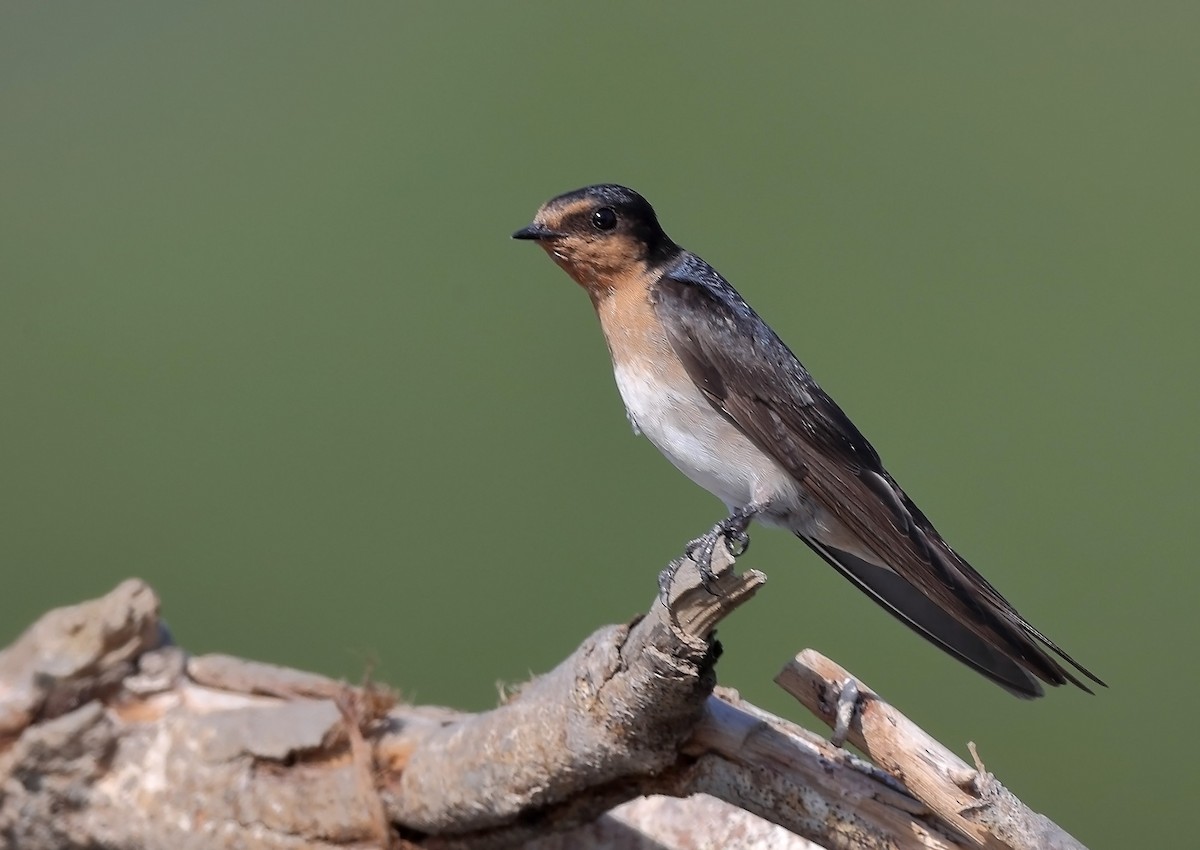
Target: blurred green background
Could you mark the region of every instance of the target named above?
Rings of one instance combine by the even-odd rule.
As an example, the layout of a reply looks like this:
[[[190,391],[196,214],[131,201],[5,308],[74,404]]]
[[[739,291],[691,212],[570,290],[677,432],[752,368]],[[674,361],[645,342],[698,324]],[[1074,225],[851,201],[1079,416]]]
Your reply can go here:
[[[195,652],[223,651],[359,679],[367,668],[414,700],[480,709],[495,703],[497,686],[552,667],[598,625],[625,620],[653,600],[657,571],[723,510],[629,431],[588,299],[536,248],[508,240],[547,197],[591,182],[623,181],[651,198],[671,235],[721,269],[782,335],[879,448],[892,472],[945,533],[1024,613],[1113,686],[1095,698],[1064,690],[1022,704],[909,634],[782,532],[760,531],[745,562],[771,575],[765,592],[724,627],[720,679],[766,707],[813,725],[770,681],[791,653],[812,645],[847,666],[959,752],[970,739],[1006,785],[1092,846],[1167,844],[1191,788],[1178,777],[1200,748],[1171,724],[1200,694],[1195,678],[1200,583],[1193,563],[1200,186],[1200,7],[1187,3],[805,4],[753,9],[726,4],[5,4],[0,10],[0,533],[0,643],[45,609],[95,596],[133,574],[153,583],[178,641]]]

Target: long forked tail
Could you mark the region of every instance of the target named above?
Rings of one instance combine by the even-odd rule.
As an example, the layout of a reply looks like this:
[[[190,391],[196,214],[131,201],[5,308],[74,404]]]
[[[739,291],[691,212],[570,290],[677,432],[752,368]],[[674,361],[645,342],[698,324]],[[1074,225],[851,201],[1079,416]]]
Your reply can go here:
[[[1044,695],[1039,678],[1055,686],[1070,682],[1091,694],[1090,689],[1045,650],[1050,649],[1085,676],[1103,686],[1103,682],[1077,663],[1019,617],[1019,627],[1008,626],[997,617],[988,617],[988,631],[1001,632],[1008,646],[1000,647],[984,639],[973,629],[925,595],[921,590],[893,571],[868,562],[852,554],[797,534],[818,555],[883,607],[919,634],[1017,697],[1030,699]]]

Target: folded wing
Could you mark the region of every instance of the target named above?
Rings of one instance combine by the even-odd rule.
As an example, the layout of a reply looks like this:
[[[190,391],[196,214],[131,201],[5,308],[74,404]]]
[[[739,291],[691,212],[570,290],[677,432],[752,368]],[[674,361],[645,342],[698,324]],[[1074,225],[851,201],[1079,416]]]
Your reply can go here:
[[[1018,696],[1035,697],[1042,694],[1038,678],[1052,685],[1071,683],[1090,692],[1070,668],[1098,684],[1104,684],[1034,628],[981,576],[943,540],[934,527],[885,470],[876,451],[781,341],[717,272],[694,256],[687,256],[656,284],[652,300],[674,350],[712,405],[799,481],[809,495],[853,534],[859,544],[856,555],[798,534],[819,555],[899,619],[937,645]]]

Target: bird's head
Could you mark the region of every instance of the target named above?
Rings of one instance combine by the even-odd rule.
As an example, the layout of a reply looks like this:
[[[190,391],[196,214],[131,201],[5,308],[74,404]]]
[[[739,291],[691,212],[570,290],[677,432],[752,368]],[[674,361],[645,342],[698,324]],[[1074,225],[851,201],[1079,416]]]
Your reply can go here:
[[[625,187],[613,184],[600,184],[586,187],[555,197],[541,206],[531,224],[513,234],[513,238],[536,241],[574,280],[587,289],[593,298],[620,285],[621,281],[641,274],[673,257],[679,250],[663,231],[651,206],[641,195]]]

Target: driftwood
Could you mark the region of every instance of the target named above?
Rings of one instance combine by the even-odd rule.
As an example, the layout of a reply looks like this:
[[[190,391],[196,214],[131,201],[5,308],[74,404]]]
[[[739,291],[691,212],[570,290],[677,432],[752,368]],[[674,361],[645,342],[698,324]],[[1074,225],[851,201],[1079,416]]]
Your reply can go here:
[[[807,649],[778,678],[781,685],[870,757],[874,766],[795,724],[761,711],[715,683],[715,624],[750,598],[765,579],[754,570],[738,575],[720,551],[715,593],[706,592],[691,561],[677,562],[666,576],[667,595],[633,623],[599,629],[553,671],[524,685],[496,709],[479,714],[400,704],[381,686],[354,687],[308,673],[222,656],[189,656],[169,640],[153,590],[137,580],[127,581],[103,598],[47,613],[0,655],[0,849],[121,848],[295,850],[325,848],[665,848],[702,846],[788,848],[1076,848],[1081,846],[1046,819],[1029,811],[978,765],[970,768],[834,663]]]

